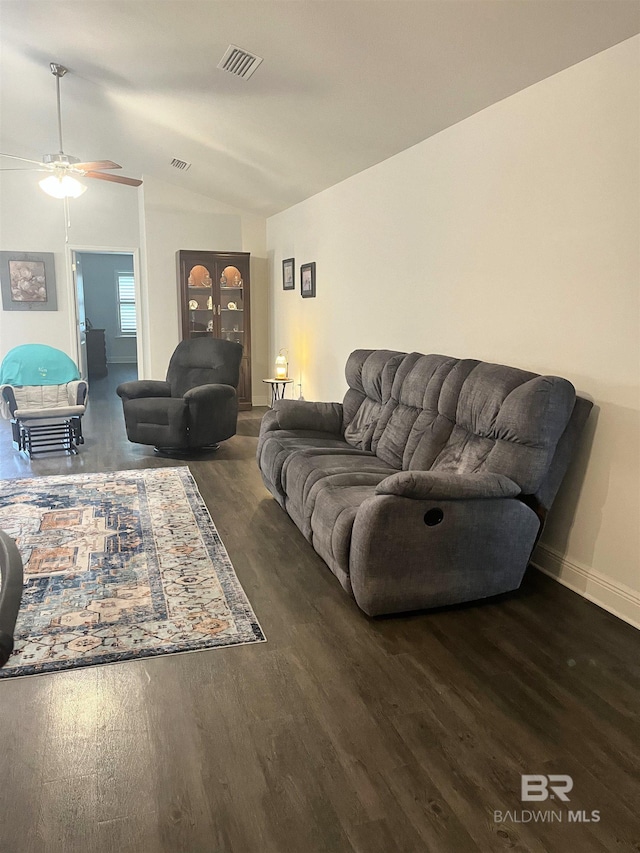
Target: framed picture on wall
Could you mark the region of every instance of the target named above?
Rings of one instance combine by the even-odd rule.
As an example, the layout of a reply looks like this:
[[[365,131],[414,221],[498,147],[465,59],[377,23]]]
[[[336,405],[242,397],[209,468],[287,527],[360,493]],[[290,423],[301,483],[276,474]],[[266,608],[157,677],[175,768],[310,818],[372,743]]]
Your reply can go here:
[[[316,264],[314,262],[301,265],[300,274],[301,294],[303,298],[316,297]]]
[[[283,280],[283,290],[295,290],[295,279],[294,275],[295,265],[295,258],[290,258],[282,261]]]
[[[57,311],[54,257],[54,253],[26,253],[3,251],[0,255],[0,286],[2,297],[2,307],[4,311]]]

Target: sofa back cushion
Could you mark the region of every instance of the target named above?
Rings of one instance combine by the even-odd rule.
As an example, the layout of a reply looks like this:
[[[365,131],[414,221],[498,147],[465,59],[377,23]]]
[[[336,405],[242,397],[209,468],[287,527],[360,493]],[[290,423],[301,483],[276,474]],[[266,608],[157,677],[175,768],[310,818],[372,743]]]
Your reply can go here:
[[[454,471],[460,473],[490,472],[504,474],[514,480],[526,494],[533,494],[540,486],[553,457],[557,443],[567,424],[575,403],[575,391],[571,383],[557,377],[544,376],[504,366],[443,356],[412,353],[404,358],[397,368],[389,397],[379,414],[370,447],[386,463],[398,469]]]
[[[372,442],[372,449],[382,460],[396,468],[407,470],[418,439],[428,433],[431,437],[425,444],[435,444],[439,452],[451,429],[451,423],[439,417],[438,407],[443,385],[448,375],[458,362],[455,358],[439,355],[425,355],[411,352],[397,369],[391,392],[377,423]],[[428,468],[437,454],[433,452],[429,461],[425,461],[424,469]],[[429,452],[424,448],[428,460]]]
[[[389,399],[396,372],[407,354],[399,352],[386,350],[356,350],[348,357],[345,373],[349,387],[343,402],[343,420],[344,438],[351,445],[363,450],[370,451],[374,432],[384,405]]]
[[[575,403],[575,389],[567,380],[552,376],[541,376],[501,365],[479,363],[471,372],[463,384],[458,399],[454,426],[444,446],[431,466],[432,470],[472,473],[484,471],[506,475],[517,483],[524,494],[533,494],[538,490],[548,470],[558,442],[567,425]]]
[[[470,374],[480,363],[476,360],[447,358],[429,383],[422,410],[416,419],[408,438],[402,463],[403,470],[430,470],[438,456],[449,440],[456,423],[457,406],[462,387]],[[419,361],[414,369],[419,372],[421,365]]]

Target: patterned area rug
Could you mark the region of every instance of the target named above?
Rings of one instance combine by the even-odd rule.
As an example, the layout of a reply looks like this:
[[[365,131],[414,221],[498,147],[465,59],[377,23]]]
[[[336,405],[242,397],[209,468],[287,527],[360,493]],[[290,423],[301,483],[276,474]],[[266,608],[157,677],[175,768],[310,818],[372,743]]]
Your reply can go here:
[[[48,477],[0,482],[0,527],[17,540],[24,564],[25,586],[15,633],[15,650],[0,676],[24,675],[179,652],[264,641],[264,636],[188,468],[173,468],[96,474]]]

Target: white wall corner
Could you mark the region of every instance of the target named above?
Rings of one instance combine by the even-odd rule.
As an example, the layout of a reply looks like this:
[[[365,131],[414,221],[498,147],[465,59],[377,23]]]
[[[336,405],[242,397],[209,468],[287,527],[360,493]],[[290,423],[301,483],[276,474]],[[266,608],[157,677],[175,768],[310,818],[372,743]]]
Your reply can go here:
[[[567,559],[554,549],[540,543],[536,548],[531,560],[533,566],[575,592],[621,619],[637,628],[640,628],[640,594],[624,584],[611,578],[592,568]]]

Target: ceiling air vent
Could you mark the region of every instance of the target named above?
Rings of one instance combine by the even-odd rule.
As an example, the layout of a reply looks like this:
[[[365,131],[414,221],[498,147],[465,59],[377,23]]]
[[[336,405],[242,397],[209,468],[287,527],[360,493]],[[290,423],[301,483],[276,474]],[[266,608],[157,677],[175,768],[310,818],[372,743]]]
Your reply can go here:
[[[170,165],[179,170],[184,171],[188,170],[192,164],[186,162],[175,158],[171,161]]]
[[[252,76],[264,59],[242,49],[235,45],[229,45],[224,55],[216,67],[221,69],[244,79],[247,79]]]

